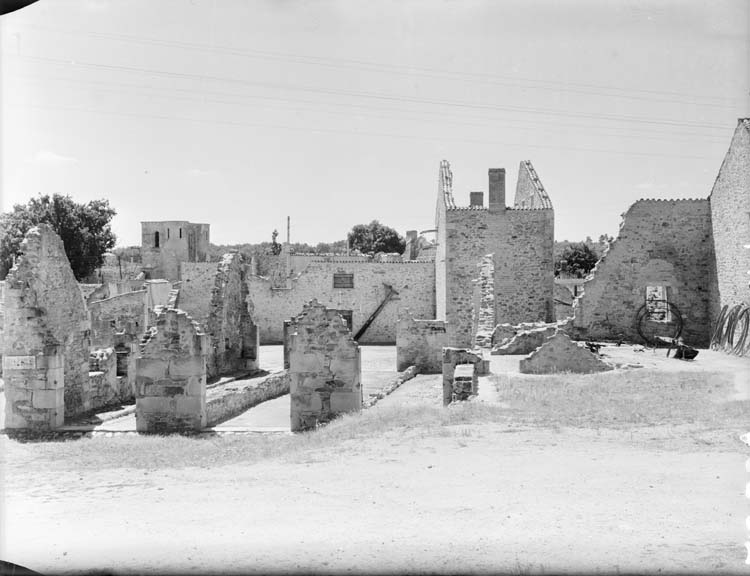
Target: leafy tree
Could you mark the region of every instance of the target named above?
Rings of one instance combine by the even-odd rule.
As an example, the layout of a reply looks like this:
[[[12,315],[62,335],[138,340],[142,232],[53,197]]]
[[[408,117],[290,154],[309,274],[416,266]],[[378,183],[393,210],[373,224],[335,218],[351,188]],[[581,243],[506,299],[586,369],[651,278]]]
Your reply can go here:
[[[392,252],[402,253],[405,248],[405,239],[399,235],[397,231],[389,227],[380,224],[377,220],[373,220],[370,224],[355,225],[348,234],[347,238],[351,249],[356,249],[365,254],[373,254],[379,252],[391,253]]]
[[[556,262],[556,273],[565,273],[574,275],[580,278],[586,275],[593,269],[599,258],[597,254],[590,244],[584,243],[572,243],[565,247],[562,252],[561,256]]]
[[[104,263],[104,253],[114,247],[116,238],[111,229],[111,220],[116,213],[106,200],[94,200],[82,205],[74,202],[71,197],[56,194],[51,197],[46,195],[31,199],[27,205],[15,204],[13,211],[0,214],[0,278],[5,278],[13,264],[13,260],[20,252],[21,243],[28,230],[38,224],[45,223],[49,224],[61,238],[75,277],[80,280],[91,274]]]

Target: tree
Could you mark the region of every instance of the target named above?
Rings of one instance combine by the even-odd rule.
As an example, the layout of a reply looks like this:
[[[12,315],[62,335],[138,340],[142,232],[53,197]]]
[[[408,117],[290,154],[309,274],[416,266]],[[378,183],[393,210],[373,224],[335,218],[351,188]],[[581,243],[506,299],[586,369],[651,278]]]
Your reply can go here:
[[[564,248],[560,257],[556,263],[556,274],[561,272],[576,276],[580,278],[588,274],[594,267],[598,260],[596,252],[586,243],[572,243]]]
[[[354,226],[347,236],[348,242],[351,249],[356,249],[365,254],[373,254],[379,252],[391,253],[393,252],[402,253],[405,248],[405,239],[399,235],[397,231],[381,224],[375,219],[371,223],[366,225],[362,224]]]
[[[41,223],[49,224],[62,239],[68,259],[75,277],[80,280],[91,274],[104,263],[104,253],[114,247],[116,238],[111,229],[111,220],[116,213],[106,200],[94,200],[84,204],[75,203],[71,197],[56,194],[51,197],[46,195],[31,199],[27,205],[18,204],[14,206],[13,211],[0,214],[0,278],[5,278],[13,264],[13,260],[20,252],[21,243],[29,229]]]

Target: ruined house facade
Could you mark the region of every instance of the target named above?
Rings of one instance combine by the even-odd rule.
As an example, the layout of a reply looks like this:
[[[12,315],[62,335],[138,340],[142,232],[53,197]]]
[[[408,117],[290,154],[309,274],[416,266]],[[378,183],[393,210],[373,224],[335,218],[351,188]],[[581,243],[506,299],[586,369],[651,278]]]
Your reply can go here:
[[[683,319],[683,338],[686,343],[702,347],[708,346],[716,319],[722,306],[750,305],[750,289],[748,285],[750,266],[750,211],[750,119],[739,119],[728,151],[720,168],[711,193],[707,199],[679,200],[640,199],[624,213],[618,237],[611,245],[584,284],[583,293],[573,304],[575,334],[582,338],[640,340],[636,330],[635,313],[646,301],[648,292],[659,294],[678,309]]]
[[[141,248],[142,268],[146,278],[160,278],[176,281],[180,279],[180,263],[185,262],[205,262],[207,258],[210,238],[209,233],[210,225],[183,221],[149,221],[141,222],[142,234]]]
[[[494,323],[517,323],[527,321],[551,321],[554,317],[553,296],[554,274],[553,254],[554,232],[554,213],[551,202],[531,163],[526,160],[520,164],[513,208],[506,206],[505,168],[489,169],[488,203],[485,208],[482,193],[472,192],[470,206],[458,207],[453,197],[451,168],[445,161],[441,164],[436,215],[437,247],[435,266],[436,319],[445,320],[450,346],[470,346],[474,337],[474,282],[479,279],[477,266],[486,255],[492,254],[494,297]],[[484,322],[493,322],[484,315]]]

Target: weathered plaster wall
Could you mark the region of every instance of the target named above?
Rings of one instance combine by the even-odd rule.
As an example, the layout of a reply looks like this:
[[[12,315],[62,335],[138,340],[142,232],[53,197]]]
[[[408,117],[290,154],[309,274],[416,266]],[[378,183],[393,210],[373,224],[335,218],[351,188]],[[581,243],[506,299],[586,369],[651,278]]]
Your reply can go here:
[[[291,430],[297,431],[313,428],[319,423],[323,423],[340,413],[360,410],[362,405],[361,368],[359,348],[337,310],[328,309],[314,300],[304,306],[303,312],[295,318],[290,344],[289,358],[290,362]]]
[[[142,346],[136,367],[136,427],[139,432],[164,432],[198,430],[206,426],[206,353],[208,346],[207,336],[200,330],[200,326],[185,312],[177,309],[163,309],[156,319],[147,339]]]
[[[713,313],[714,319],[721,306],[726,305],[732,306],[743,302],[750,305],[750,288],[748,288],[750,265],[750,250],[744,247],[750,244],[750,119],[740,119],[729,149],[721,166],[710,197],[711,214],[718,283],[718,301]]]
[[[708,200],[640,200],[631,206],[624,216],[617,241],[613,242],[584,285],[584,293],[574,304],[574,326],[580,336],[598,339],[618,338],[620,334],[629,341],[640,341],[634,321],[637,311],[645,302],[646,285],[662,285],[667,287],[670,301],[678,307],[684,319],[683,337],[686,343],[696,346],[708,346],[711,328],[710,306],[715,275],[710,208]]]
[[[419,373],[428,374],[440,373],[442,369],[442,348],[447,345],[447,334],[444,321],[415,319],[407,310],[403,310],[397,325],[397,370],[402,371],[413,365]]]
[[[301,274],[292,280],[290,289],[273,289],[269,280],[258,276],[248,276],[249,295],[255,309],[254,320],[259,329],[261,344],[281,343],[283,339],[283,322],[297,314],[304,304],[314,298],[326,306],[335,309],[352,311],[352,332],[356,333],[363,324],[386,296],[386,284],[391,285],[399,294],[389,301],[361,339],[360,343],[376,343],[393,344],[396,340],[396,326],[400,309],[409,308],[415,317],[433,318],[435,314],[434,270],[432,262],[381,263],[356,261],[348,262],[333,262],[320,261],[309,264]],[[333,275],[337,272],[353,274],[354,289],[333,288]]]
[[[61,238],[47,225],[42,224],[29,230],[21,248],[23,253],[17,260],[16,265],[8,274],[5,287],[4,356],[46,356],[46,348],[57,347],[64,360],[64,393],[65,415],[69,417],[84,412],[84,391],[89,382],[89,363],[90,325],[82,293],[70,267]],[[6,385],[33,390],[34,382],[24,382],[22,376],[23,372],[12,374],[4,372]],[[3,362],[7,369],[7,357]]]
[[[240,371],[253,370],[258,368],[258,332],[251,316],[253,305],[249,298],[248,286],[246,280],[246,268],[241,255],[237,252],[224,255],[215,272],[213,286],[210,294],[209,314],[205,324],[205,329],[209,336],[209,353],[207,359],[207,369],[208,377]]]

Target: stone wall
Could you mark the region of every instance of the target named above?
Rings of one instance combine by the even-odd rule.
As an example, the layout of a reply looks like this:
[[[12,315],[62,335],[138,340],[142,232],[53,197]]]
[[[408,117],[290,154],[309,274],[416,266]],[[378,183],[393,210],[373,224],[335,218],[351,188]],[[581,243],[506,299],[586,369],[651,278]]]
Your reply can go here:
[[[44,370],[43,365],[48,362],[57,363],[57,353],[64,359],[64,383],[58,380],[56,386],[64,386],[64,416],[71,417],[84,411],[84,391],[89,383],[89,365],[90,325],[82,294],[71,269],[60,237],[47,225],[42,224],[29,230],[21,246],[22,254],[6,278],[3,353],[6,390],[15,386],[31,391],[37,380],[25,382],[23,375],[26,368],[6,373],[8,357],[40,358],[23,364],[38,366],[31,371]],[[43,384],[45,377],[40,373],[35,373],[41,389],[50,390],[47,386],[59,376],[47,376],[47,383]],[[54,354],[48,351],[54,348],[59,351]]]
[[[483,348],[492,348],[492,337],[496,324],[494,276],[494,254],[488,254],[482,258],[477,265],[478,275],[474,282],[473,330],[474,336],[474,345]]]
[[[89,385],[85,392],[84,403],[87,407],[87,411],[132,400],[134,396],[134,391],[127,378],[117,375],[117,356],[113,347],[93,350],[90,355],[89,368]]]
[[[98,348],[111,347],[115,346],[115,334],[129,334],[134,340],[145,331],[146,307],[146,290],[140,290],[119,295],[89,303],[88,309],[90,314],[91,324],[91,345]]]
[[[209,389],[207,395],[206,409],[207,417],[207,426],[213,426],[232,418],[244,412],[250,408],[268,400],[287,394],[290,390],[290,377],[288,372],[284,371],[256,379],[232,382]]]
[[[522,162],[516,196],[517,208],[507,208],[505,204],[505,169],[488,170],[489,181],[488,208],[476,204],[461,208],[456,206],[452,192],[452,175],[446,161],[441,165],[436,216],[437,240],[438,245],[435,262],[436,318],[446,320],[450,345],[465,347],[473,344],[477,322],[473,317],[474,297],[472,281],[475,277],[476,266],[485,255],[492,253],[494,270],[494,294],[496,322],[550,321],[554,318],[553,295],[554,266],[553,261],[554,213],[550,201],[530,162]]]
[[[477,391],[476,387],[477,383],[476,376],[489,374],[489,361],[481,350],[470,350],[451,347],[444,347],[442,351],[443,401],[444,406],[450,404],[454,399],[454,376],[457,365],[472,364],[474,369],[471,376],[472,388],[471,393],[476,395]],[[463,394],[459,391],[459,399],[466,399]]]
[[[446,260],[446,314],[451,345],[466,346],[473,344],[472,321],[473,297],[472,282],[478,261],[488,253],[494,253],[495,277],[494,281],[497,322],[518,323],[526,321],[551,321],[553,316],[553,210],[519,210],[507,209],[494,213],[485,209],[469,208],[447,209],[446,216],[447,255]]]
[[[208,347],[207,335],[202,332],[199,325],[183,311],[176,309],[163,309],[156,318],[156,323],[143,343],[136,367],[136,427],[139,432],[165,432],[199,430],[206,426],[206,354]]]
[[[249,292],[246,280],[246,268],[241,255],[237,252],[224,255],[216,270],[209,303],[209,314],[205,324],[205,329],[209,336],[209,352],[207,360],[207,373],[209,378],[222,374],[227,374],[239,371],[250,371],[258,368],[258,331],[251,316],[253,305],[248,296]]]
[[[189,313],[193,319],[205,326],[210,310],[211,292],[214,286],[216,272],[218,266],[216,262],[208,262],[194,263],[184,262],[181,266],[181,273],[182,279],[179,285],[179,294],[177,304],[179,308]]]
[[[640,342],[635,323],[636,312],[645,302],[647,286],[666,286],[669,301],[677,306],[684,320],[683,338],[687,344],[704,347],[709,344],[711,329],[711,296],[714,292],[715,274],[709,201],[705,200],[640,200],[631,206],[623,218],[618,238],[612,243],[585,283],[583,296],[579,297],[574,306],[574,327],[578,336],[593,339],[617,339],[621,337],[634,342]]]
[[[317,424],[326,422],[341,413],[361,410],[362,404],[361,369],[359,348],[342,318],[337,312],[313,300],[304,306],[303,312],[294,319],[289,355],[290,364],[291,426],[292,432],[314,428]]]
[[[362,337],[359,343],[393,344],[396,340],[396,327],[400,310],[407,307],[416,317],[433,318],[435,313],[434,268],[431,262],[379,263],[355,261],[337,262],[318,261],[309,263],[305,270],[291,280],[291,288],[272,288],[270,280],[257,276],[247,276],[250,296],[255,308],[254,319],[260,331],[260,344],[275,344],[283,342],[283,322],[297,314],[304,304],[314,298],[329,308],[352,311],[352,332],[356,333],[385,297],[387,292],[386,283],[399,293],[387,303]],[[354,288],[333,288],[334,273],[352,274]]]
[[[750,244],[750,119],[740,119],[728,151],[725,157],[713,187],[710,198],[713,238],[716,261],[718,285],[717,304],[712,311],[714,320],[720,307],[726,305],[732,306],[741,303],[750,304],[750,288],[748,288],[750,265],[750,251],[744,247]]]
[[[403,310],[397,326],[397,370],[402,371],[413,365],[420,373],[429,374],[441,373],[442,369],[442,348],[447,345],[447,334],[444,320],[427,320],[415,319],[408,310]]]

